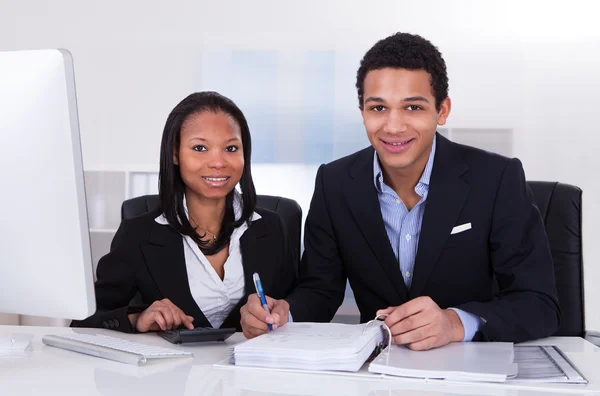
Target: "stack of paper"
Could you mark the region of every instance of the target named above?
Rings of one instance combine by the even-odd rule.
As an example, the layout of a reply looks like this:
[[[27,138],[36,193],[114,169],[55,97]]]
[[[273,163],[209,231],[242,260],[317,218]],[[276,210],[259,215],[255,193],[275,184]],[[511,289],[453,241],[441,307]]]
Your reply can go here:
[[[424,351],[413,351],[404,346],[393,345],[387,348],[369,365],[369,372],[398,376],[435,379],[442,379],[471,382],[472,381],[503,382],[517,374],[517,365],[513,362],[514,358],[513,343],[486,343],[470,342],[468,343],[452,343],[440,348]]]
[[[369,325],[355,325],[324,323],[289,323],[273,332],[268,333],[235,346],[233,352],[236,366],[249,366],[288,369],[313,370],[358,371],[367,359],[372,355],[374,351],[383,341],[383,334],[380,322]]]

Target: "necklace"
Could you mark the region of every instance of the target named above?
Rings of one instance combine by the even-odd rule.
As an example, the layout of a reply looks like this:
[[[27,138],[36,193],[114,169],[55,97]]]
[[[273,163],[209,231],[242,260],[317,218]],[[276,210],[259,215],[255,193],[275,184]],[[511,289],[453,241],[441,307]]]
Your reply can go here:
[[[210,234],[208,235],[212,236],[212,242],[213,244],[217,242],[217,235],[216,235],[201,227],[199,228],[201,228],[206,232],[204,233]]]
[[[196,225],[196,227],[197,227],[205,231],[205,233],[210,235],[211,237],[212,235],[212,240],[207,242],[212,242],[214,245],[217,241],[217,235],[212,233],[205,228],[201,226],[190,216],[190,219],[192,223]]]

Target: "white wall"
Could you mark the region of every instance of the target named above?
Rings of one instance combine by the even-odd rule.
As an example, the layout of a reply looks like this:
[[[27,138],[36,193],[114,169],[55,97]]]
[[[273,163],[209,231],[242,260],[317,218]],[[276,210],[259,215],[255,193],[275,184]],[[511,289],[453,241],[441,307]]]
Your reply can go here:
[[[418,33],[429,39],[440,48],[448,64],[453,111],[449,128],[509,128],[513,130],[513,154],[523,161],[529,179],[556,180],[578,185],[584,190],[584,247],[586,286],[586,308],[588,327],[600,330],[600,290],[592,289],[600,280],[600,251],[595,245],[600,236],[600,184],[595,174],[600,168],[600,157],[597,153],[598,136],[595,115],[600,107],[600,25],[597,18],[599,7],[595,1],[420,1],[382,0],[377,2],[325,1],[172,1],[110,0],[94,3],[79,0],[21,1],[0,0],[0,50],[51,47],[63,47],[72,50],[75,62],[85,167],[89,169],[113,167],[123,169],[133,166],[156,167],[161,132],[166,116],[175,103],[200,86],[199,73],[203,51],[221,48],[283,51],[330,50],[362,53],[377,40],[397,31]],[[350,78],[344,91],[351,95],[353,82]],[[302,194],[313,186],[307,183]]]

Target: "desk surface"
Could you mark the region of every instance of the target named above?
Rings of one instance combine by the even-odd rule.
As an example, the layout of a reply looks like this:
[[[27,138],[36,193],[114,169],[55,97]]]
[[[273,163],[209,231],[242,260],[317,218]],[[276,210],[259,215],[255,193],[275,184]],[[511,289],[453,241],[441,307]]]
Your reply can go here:
[[[544,389],[531,385],[527,387],[504,384],[449,384],[438,381],[427,382],[413,379],[371,379],[312,374],[279,373],[238,368],[230,370],[214,368],[213,364],[225,359],[231,346],[244,340],[241,334],[237,333],[224,343],[187,346],[173,345],[154,334],[124,334],[102,329],[76,329],[52,327],[34,327],[0,326],[0,335],[33,334],[32,349],[25,357],[0,357],[0,395],[54,394],[67,395],[159,395],[163,396],[232,395],[398,395],[426,394],[431,395],[508,395],[515,396],[547,394],[587,393],[600,394],[600,349],[581,338],[548,338],[533,343],[558,345],[590,381],[588,386],[566,385],[543,385]],[[139,367],[89,356],[44,345],[41,341],[42,336],[48,334],[68,334],[73,332],[111,335],[148,344],[182,349],[194,353],[194,359],[186,359],[156,362],[144,367]]]

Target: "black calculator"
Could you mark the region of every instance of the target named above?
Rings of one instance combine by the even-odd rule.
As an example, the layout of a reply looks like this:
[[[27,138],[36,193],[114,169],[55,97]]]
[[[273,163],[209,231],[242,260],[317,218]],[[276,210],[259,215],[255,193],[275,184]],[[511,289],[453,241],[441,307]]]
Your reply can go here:
[[[236,332],[236,328],[221,328],[217,329],[208,327],[200,327],[192,329],[186,329],[168,330],[157,333],[163,338],[174,344],[219,341],[223,341],[228,338]]]

